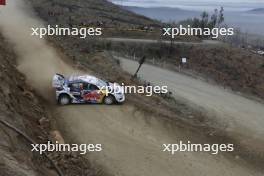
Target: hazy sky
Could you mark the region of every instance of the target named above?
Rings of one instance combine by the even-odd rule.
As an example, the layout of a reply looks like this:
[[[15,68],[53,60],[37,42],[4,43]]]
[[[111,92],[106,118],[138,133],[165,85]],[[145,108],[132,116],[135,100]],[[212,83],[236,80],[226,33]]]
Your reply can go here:
[[[182,0],[109,0],[115,3],[124,5],[133,6],[154,7],[160,6],[175,7],[192,10],[202,10],[209,9],[220,6],[224,6],[226,10],[246,10],[256,8],[264,8],[264,0],[223,0],[219,1],[215,0],[190,0],[186,1]]]

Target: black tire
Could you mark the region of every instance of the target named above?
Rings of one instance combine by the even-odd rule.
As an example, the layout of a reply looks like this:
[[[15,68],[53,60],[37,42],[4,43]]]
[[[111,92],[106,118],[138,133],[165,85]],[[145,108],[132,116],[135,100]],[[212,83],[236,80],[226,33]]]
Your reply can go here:
[[[71,104],[71,99],[69,95],[63,94],[64,95],[60,95],[58,101],[59,104],[62,105],[67,105]]]
[[[105,96],[104,99],[104,104],[109,105],[111,105],[115,103],[115,98],[111,95],[107,96]]]

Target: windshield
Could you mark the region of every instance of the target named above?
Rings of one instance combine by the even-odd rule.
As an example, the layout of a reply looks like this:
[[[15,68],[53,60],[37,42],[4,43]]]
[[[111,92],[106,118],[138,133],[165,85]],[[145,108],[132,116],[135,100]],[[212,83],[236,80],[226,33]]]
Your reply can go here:
[[[106,82],[102,80],[98,79],[98,86],[101,87],[107,87],[107,82]]]

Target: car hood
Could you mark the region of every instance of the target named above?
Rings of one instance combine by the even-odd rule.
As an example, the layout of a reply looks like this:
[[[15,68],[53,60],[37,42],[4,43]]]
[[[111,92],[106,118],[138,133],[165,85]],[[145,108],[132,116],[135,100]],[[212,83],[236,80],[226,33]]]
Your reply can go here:
[[[109,81],[108,86],[108,91],[109,89],[110,93],[115,94],[124,94],[124,90],[122,86],[121,86],[117,83],[110,83]]]

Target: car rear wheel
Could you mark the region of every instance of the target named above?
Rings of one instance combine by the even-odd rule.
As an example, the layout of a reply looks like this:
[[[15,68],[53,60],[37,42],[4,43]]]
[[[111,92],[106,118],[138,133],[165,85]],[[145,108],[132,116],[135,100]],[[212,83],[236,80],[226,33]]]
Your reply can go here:
[[[58,101],[60,105],[67,105],[71,103],[71,100],[69,96],[67,95],[62,95],[59,97],[59,101]]]
[[[115,104],[114,103],[115,101],[113,96],[109,95],[111,96],[106,96],[104,99],[104,104],[109,105]]]

